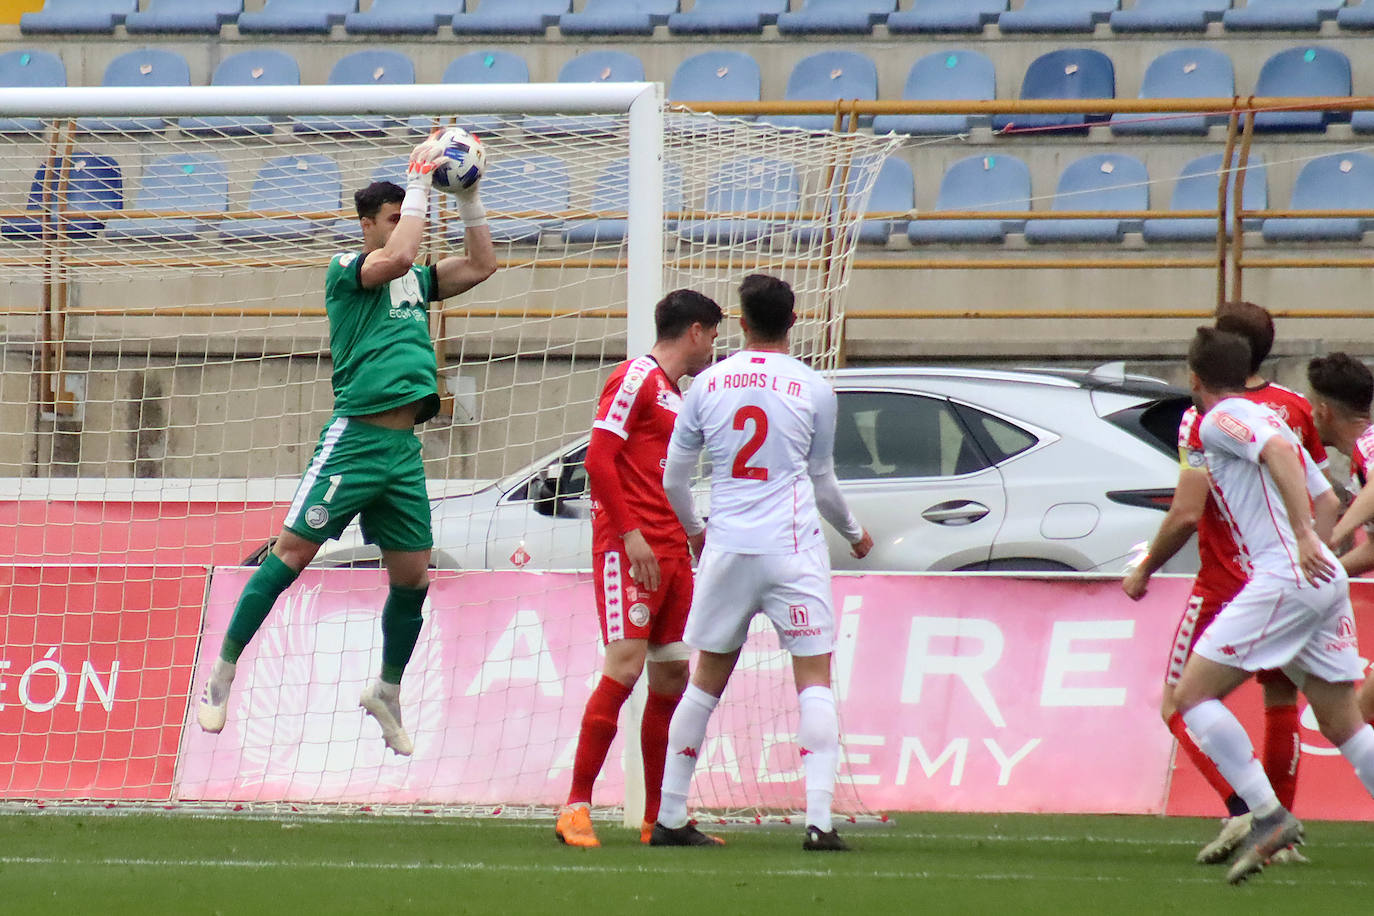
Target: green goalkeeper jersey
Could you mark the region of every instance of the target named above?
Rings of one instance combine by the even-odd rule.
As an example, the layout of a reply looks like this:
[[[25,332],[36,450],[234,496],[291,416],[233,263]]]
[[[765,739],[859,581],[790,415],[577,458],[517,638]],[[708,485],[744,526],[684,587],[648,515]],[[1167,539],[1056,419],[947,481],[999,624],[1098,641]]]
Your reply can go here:
[[[372,414],[424,400],[415,422],[428,420],[438,412],[436,357],[429,333],[427,305],[438,289],[433,267],[415,266],[401,276],[373,289],[363,288],[360,278],[364,254],[349,251],[332,257],[326,276],[325,304],[329,323],[335,415],[345,417]]]

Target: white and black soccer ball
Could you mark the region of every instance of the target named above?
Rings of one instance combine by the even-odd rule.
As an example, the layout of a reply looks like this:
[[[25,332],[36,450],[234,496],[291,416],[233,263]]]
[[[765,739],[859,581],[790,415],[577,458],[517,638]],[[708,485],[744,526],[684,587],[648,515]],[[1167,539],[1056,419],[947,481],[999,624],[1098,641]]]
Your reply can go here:
[[[481,141],[474,135],[459,127],[448,127],[434,139],[442,148],[432,175],[434,187],[449,194],[470,188],[482,177],[485,169],[485,154]]]

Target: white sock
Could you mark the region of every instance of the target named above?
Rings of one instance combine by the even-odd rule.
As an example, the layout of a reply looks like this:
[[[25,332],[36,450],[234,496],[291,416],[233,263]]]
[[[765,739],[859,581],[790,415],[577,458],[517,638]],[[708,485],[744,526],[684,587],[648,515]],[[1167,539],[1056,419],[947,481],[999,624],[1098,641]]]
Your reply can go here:
[[[702,747],[709,718],[719,700],[689,683],[675,710],[670,723],[659,816],[658,822],[669,828],[680,828],[688,822],[687,800],[696,763]]]
[[[1338,748],[1342,755],[1352,764],[1357,776],[1370,794],[1374,796],[1374,727],[1366,724]]]
[[[1259,760],[1255,757],[1252,744],[1244,728],[1220,700],[1212,699],[1199,704],[1183,714],[1184,721],[1199,746],[1216,765],[1218,770],[1247,805],[1256,818],[1264,818],[1278,811],[1280,806]]]
[[[813,686],[805,689],[799,694],[800,714],[798,741],[803,757],[805,774],[807,805],[807,825],[816,827],[825,833],[832,830],[831,806],[838,759],[838,721],[833,692],[829,687]]]

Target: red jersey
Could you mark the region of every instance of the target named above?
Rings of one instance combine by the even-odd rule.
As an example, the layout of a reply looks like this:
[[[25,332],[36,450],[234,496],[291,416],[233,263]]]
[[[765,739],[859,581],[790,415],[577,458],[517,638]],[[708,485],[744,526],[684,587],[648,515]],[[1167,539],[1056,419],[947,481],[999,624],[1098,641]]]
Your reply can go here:
[[[1374,462],[1374,426],[1369,426],[1356,440],[1353,452],[1350,458],[1351,486],[1352,493],[1358,493],[1367,485],[1369,469]]]
[[[1222,604],[1234,597],[1248,579],[1249,561],[1209,491],[1204,512],[1197,529],[1198,546],[1201,563],[1194,591]],[[1304,396],[1277,384],[1269,383],[1254,389],[1247,389],[1243,395],[1247,400],[1269,407],[1293,430],[1318,468],[1325,468],[1329,460],[1315,427],[1310,404]],[[1180,462],[1184,468],[1206,469],[1200,433],[1201,417],[1195,408],[1189,408],[1182,417],[1179,433]]]
[[[682,400],[680,391],[651,356],[643,356],[617,365],[605,384],[598,405],[587,461],[592,507],[593,553],[621,550],[623,533],[638,527],[657,555],[688,555],[686,535],[663,490],[663,472],[669,442]],[[620,443],[600,437],[598,430],[619,437]],[[600,449],[613,453],[613,459],[607,463]]]

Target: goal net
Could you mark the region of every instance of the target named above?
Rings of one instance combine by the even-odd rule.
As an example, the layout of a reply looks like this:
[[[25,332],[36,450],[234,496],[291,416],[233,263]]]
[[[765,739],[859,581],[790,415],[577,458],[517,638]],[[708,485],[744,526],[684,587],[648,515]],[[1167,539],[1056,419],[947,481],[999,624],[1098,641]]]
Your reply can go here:
[[[664,109],[655,85],[582,87],[314,87],[298,91],[149,90],[116,97],[103,89],[0,93],[0,536],[0,756],[15,761],[0,779],[0,796],[9,800],[338,804],[498,811],[559,803],[566,792],[581,711],[602,663],[588,568],[591,537],[581,452],[601,385],[612,365],[652,344],[652,305],[665,290],[691,286],[732,310],[737,282],[750,271],[774,272],[793,284],[801,313],[792,351],[821,370],[835,366],[857,223],[890,139],[784,129]],[[483,137],[490,164],[481,186],[501,267],[474,291],[430,308],[444,409],[420,431],[433,505],[436,573],[401,703],[416,755],[395,759],[356,707],[359,690],[379,665],[384,574],[354,526],[284,595],[242,660],[224,733],[208,737],[194,725],[194,703],[240,590],[281,525],[293,491],[333,407],[322,279],[331,254],[362,246],[350,194],[375,179],[403,183],[407,152],[433,125],[459,123]],[[703,752],[693,805],[714,811],[781,815],[804,806],[790,669],[770,632],[755,633]],[[435,194],[421,261],[462,250],[462,228],[451,199]],[[598,789],[597,804],[622,801],[621,731]],[[846,814],[866,810],[843,771],[836,804]],[[721,351],[740,344],[737,322],[726,320]]]

